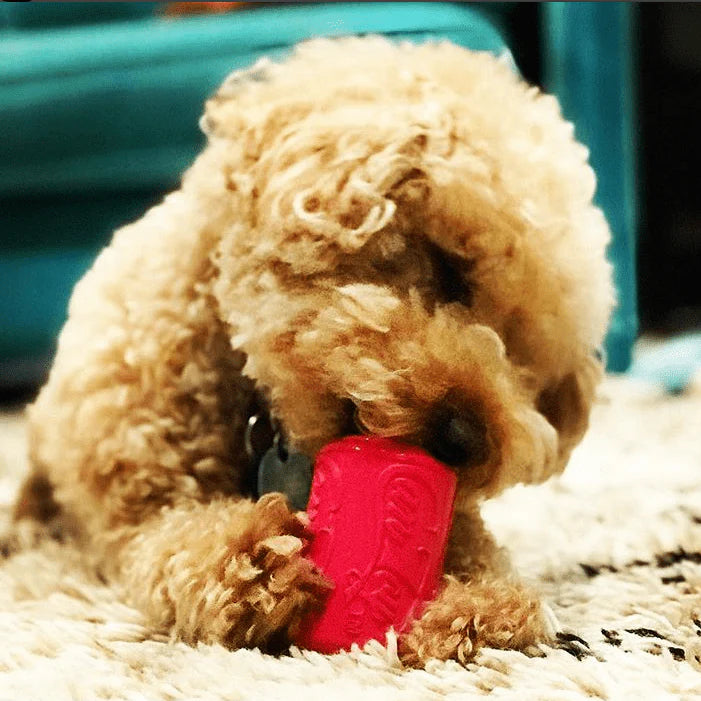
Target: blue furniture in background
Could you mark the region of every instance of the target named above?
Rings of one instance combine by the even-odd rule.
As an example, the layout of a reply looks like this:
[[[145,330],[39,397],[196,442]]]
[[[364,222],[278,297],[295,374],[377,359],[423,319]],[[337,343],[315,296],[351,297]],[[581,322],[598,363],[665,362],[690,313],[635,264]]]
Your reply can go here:
[[[598,179],[596,200],[605,212],[613,234],[609,257],[615,263],[614,273],[618,296],[618,305],[612,320],[606,344],[609,370],[622,372],[631,364],[631,351],[638,332],[635,255],[637,234],[636,153],[638,142],[634,119],[635,86],[634,55],[634,4],[622,2],[552,2],[542,4],[543,66],[545,88],[559,97],[565,117],[574,122],[577,137],[590,148],[590,158]]]
[[[68,3],[0,4],[0,132],[6,137],[0,141],[0,388],[40,382],[53,354],[55,337],[64,320],[69,291],[117,226],[135,218],[175,185],[204,142],[196,127],[203,102],[231,70],[249,65],[262,55],[282,55],[296,42],[311,36],[375,33],[416,41],[442,37],[473,49],[501,53],[507,50],[499,28],[512,3],[497,4],[485,9],[463,3],[375,3],[370,2],[261,6],[233,14],[175,19],[158,16],[158,3]],[[560,96],[566,115],[576,123],[578,136],[591,146],[593,163],[600,176],[599,200],[614,230],[613,256],[620,303],[607,341],[610,370],[625,370],[636,331],[634,272],[635,210],[632,184],[631,121],[630,7],[623,3],[552,3],[543,5],[544,68],[549,87]]]

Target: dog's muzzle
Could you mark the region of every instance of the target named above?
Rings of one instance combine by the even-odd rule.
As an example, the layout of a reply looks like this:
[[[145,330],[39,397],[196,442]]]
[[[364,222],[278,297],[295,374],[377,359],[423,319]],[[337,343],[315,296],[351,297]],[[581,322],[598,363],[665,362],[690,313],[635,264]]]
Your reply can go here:
[[[306,509],[313,473],[313,462],[307,455],[289,450],[283,426],[271,416],[267,403],[263,397],[256,393],[250,407],[245,432],[245,447],[248,459],[248,472],[244,491],[255,499],[269,492],[280,492],[285,494],[293,508],[300,510]],[[466,468],[486,462],[488,456],[486,425],[476,413],[468,409],[458,409],[448,401],[437,406],[428,421],[426,434],[423,441],[423,448],[435,458],[449,466]]]

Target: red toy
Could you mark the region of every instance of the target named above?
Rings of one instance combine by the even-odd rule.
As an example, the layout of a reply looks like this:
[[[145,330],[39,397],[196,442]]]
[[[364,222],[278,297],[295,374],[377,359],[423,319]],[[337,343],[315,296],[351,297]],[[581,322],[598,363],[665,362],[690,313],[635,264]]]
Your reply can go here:
[[[378,437],[352,436],[328,445],[318,454],[308,509],[314,536],[308,554],[335,586],[322,613],[308,620],[298,640],[299,646],[329,654],[375,638],[383,643],[390,627],[403,633],[421,612],[424,604],[435,596],[439,583],[451,522],[456,483],[456,474],[420,449]]]

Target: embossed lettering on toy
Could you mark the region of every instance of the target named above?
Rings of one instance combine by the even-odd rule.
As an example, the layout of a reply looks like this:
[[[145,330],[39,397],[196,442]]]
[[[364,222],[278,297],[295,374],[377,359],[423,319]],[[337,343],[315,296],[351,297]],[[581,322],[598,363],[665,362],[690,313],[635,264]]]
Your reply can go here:
[[[420,522],[417,515],[427,513],[436,514],[434,489],[428,481],[410,473],[404,465],[394,464],[385,469],[380,478],[385,487],[377,491],[377,508],[385,512],[384,518],[378,519],[379,527],[374,557],[363,569],[353,568],[345,574],[343,591],[347,613],[345,627],[349,634],[358,634],[360,622],[368,615],[376,622],[379,629],[388,629],[403,606],[403,602],[415,600],[425,587],[427,574],[430,564],[430,552],[426,545],[431,543],[438,526],[434,521]],[[421,578],[416,577],[417,572],[421,572]],[[409,618],[416,612],[411,611]],[[408,572],[414,576],[407,577]]]

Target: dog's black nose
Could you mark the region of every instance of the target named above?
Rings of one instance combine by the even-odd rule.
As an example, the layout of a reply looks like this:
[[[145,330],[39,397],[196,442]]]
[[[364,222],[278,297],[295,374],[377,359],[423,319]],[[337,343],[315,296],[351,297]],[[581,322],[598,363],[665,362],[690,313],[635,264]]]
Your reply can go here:
[[[475,414],[471,412],[463,412],[457,413],[447,410],[438,410],[432,420],[430,425],[425,448],[438,460],[452,466],[468,466],[480,464],[487,460],[487,445],[486,428],[483,421]]]

